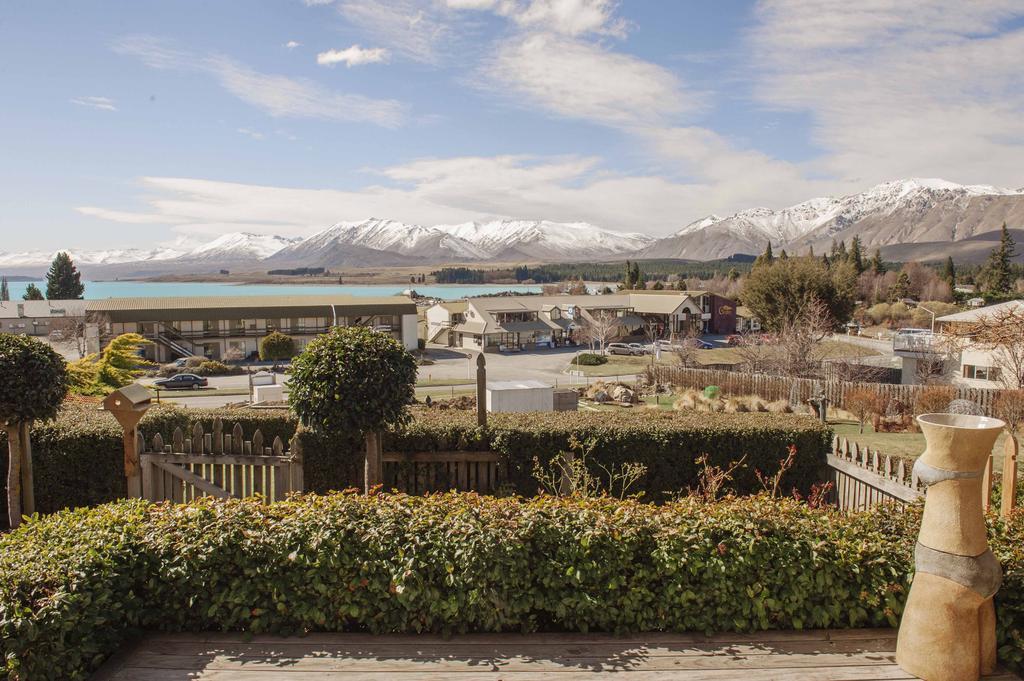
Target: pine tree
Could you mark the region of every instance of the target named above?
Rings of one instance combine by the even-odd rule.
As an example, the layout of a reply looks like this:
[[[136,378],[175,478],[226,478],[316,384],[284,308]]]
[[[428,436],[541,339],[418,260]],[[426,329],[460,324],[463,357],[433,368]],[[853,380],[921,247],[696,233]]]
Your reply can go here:
[[[757,267],[761,265],[771,265],[775,259],[773,254],[771,242],[769,241],[763,254],[757,257],[754,262],[753,266]]]
[[[781,260],[787,260],[789,256],[787,252],[784,248],[780,253],[779,258]]]
[[[881,275],[885,273],[885,268],[880,251],[877,247],[870,262],[870,267],[874,274]]]
[[[951,256],[949,256],[944,266],[942,275],[942,279],[948,283],[951,289],[956,287],[956,275],[954,262]]]
[[[6,276],[0,278],[0,301],[9,301],[10,297],[8,281]]]
[[[626,259],[625,269],[625,273],[623,281],[623,288],[627,290],[632,290],[634,283],[633,276],[633,272],[630,261]]]
[[[646,288],[645,280],[637,261],[633,261],[632,277],[633,283],[633,289],[642,290]]]
[[[858,275],[865,271],[865,265],[863,259],[863,254],[862,243],[859,236],[854,236],[852,240],[849,255],[849,261],[855,266]]]
[[[895,283],[889,288],[888,296],[890,302],[897,302],[907,297],[910,287],[910,280],[906,271],[901,271]]]
[[[67,252],[59,252],[54,259],[46,276],[47,282],[46,297],[50,299],[82,299],[84,292],[84,286],[81,282],[81,276]]]
[[[987,291],[997,294],[1009,293],[1013,284],[1013,278],[1011,268],[1011,262],[1015,252],[1015,243],[1008,231],[1005,221],[1001,227],[1000,245],[992,251],[984,271],[984,279]]]
[[[27,286],[23,296],[23,300],[43,300],[44,298],[42,291],[33,283],[29,283]]]

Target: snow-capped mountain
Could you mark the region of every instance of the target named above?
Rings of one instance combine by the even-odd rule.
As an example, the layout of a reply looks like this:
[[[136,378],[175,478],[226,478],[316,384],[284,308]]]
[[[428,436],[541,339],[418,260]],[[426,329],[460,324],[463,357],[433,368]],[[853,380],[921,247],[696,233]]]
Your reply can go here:
[[[943,180],[914,178],[880,184],[864,192],[838,198],[828,197],[814,199],[780,210],[757,208],[741,211],[729,217],[710,216],[687,225],[669,237],[656,241],[641,252],[641,258],[686,258],[703,260],[727,257],[736,253],[759,254],[769,242],[777,249],[804,250],[809,247],[827,248],[833,239],[849,239],[858,235],[866,247],[883,247],[897,244],[957,241],[999,228],[1005,220],[1012,226],[1024,225],[1024,190],[999,188],[986,185],[961,185]]]
[[[245,232],[237,232],[223,235],[211,241],[201,245],[179,256],[178,260],[226,263],[237,261],[245,262],[264,259],[301,240],[297,238],[290,238],[273,235],[263,235]]]
[[[653,239],[642,235],[615,232],[584,223],[558,223],[546,221],[522,221],[506,220],[432,226],[423,226],[382,219],[372,218],[361,222],[341,222],[306,239],[285,248],[268,258],[266,262],[281,266],[320,266],[324,267],[516,260],[576,260],[605,257],[632,252],[649,244]]]
[[[122,249],[90,250],[68,249],[67,251],[77,265],[104,265],[128,262],[161,261],[167,261],[183,256],[183,250],[172,248],[147,249]],[[28,267],[37,266],[48,267],[58,251],[25,251],[9,253],[0,252],[0,267]]]
[[[635,251],[651,243],[653,239],[646,235],[605,230],[584,222],[562,223],[542,221],[498,220],[487,222],[472,222],[453,225],[440,225],[435,228],[472,244],[485,253],[485,258],[495,260],[525,258],[540,260],[577,260],[606,257]]]

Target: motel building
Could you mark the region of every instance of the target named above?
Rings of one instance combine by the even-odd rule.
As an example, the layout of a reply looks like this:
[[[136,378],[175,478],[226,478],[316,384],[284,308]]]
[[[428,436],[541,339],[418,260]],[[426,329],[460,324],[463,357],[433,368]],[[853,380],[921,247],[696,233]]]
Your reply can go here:
[[[86,300],[40,300],[38,301],[0,301],[0,332],[40,337],[47,337],[67,332],[68,322],[80,322],[85,316]]]
[[[415,304],[407,297],[358,297],[341,295],[272,296],[177,297],[159,298],[117,298],[87,301],[88,320],[86,334],[92,345],[90,352],[96,351],[112,338],[123,333],[137,333],[154,342],[145,351],[148,359],[162,363],[186,356],[203,356],[213,359],[251,359],[257,356],[259,341],[270,332],[277,331],[293,337],[299,351],[317,335],[324,333],[334,326],[365,326],[393,336],[409,350],[417,349],[417,312]]]
[[[585,342],[582,331],[591,320],[611,317],[614,329],[607,340],[643,335],[649,324],[653,324],[658,338],[670,340],[693,330],[698,333],[731,334],[736,330],[736,310],[734,301],[703,291],[631,291],[607,295],[503,296],[471,298],[463,301],[439,303],[426,310],[427,342],[466,349],[489,352],[512,351],[554,347]]]

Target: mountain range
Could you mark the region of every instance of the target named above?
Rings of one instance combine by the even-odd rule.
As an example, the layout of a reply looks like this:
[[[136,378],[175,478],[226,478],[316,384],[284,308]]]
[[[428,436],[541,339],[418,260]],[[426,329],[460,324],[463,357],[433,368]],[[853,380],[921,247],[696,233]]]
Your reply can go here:
[[[857,235],[867,249],[882,248],[883,254],[897,246],[959,242],[999,229],[1004,221],[1011,227],[1024,226],[1024,189],[1006,189],[983,185],[961,185],[937,179],[914,178],[880,184],[864,192],[838,198],[830,197],[812,199],[783,209],[753,208],[725,217],[710,215],[687,225],[672,235],[653,242],[637,255],[641,258],[673,258],[705,260],[727,257],[737,253],[760,254],[770,241],[775,249],[786,248],[793,252],[804,252],[810,247],[819,252],[830,247],[832,240],[850,240]]]
[[[620,258],[710,260],[740,254],[759,254],[770,241],[775,249],[827,251],[833,241],[860,238],[866,249],[881,248],[884,257],[893,260],[936,260],[952,254],[962,263],[983,259],[990,250],[993,234],[1005,222],[1012,228],[1024,227],[1024,189],[1006,189],[983,185],[962,185],[937,179],[914,179],[887,182],[850,196],[815,198],[783,209],[753,208],[727,216],[709,215],[688,224],[665,238],[616,231],[581,222],[507,220],[428,226],[375,218],[357,222],[339,222],[304,239],[242,232],[226,234],[194,248],[69,250],[75,262],[89,276],[152,276],[161,274],[214,272],[220,269],[257,273],[291,267],[378,267],[450,264],[556,262],[616,259]],[[0,253],[0,274],[42,274],[54,256],[53,252]]]

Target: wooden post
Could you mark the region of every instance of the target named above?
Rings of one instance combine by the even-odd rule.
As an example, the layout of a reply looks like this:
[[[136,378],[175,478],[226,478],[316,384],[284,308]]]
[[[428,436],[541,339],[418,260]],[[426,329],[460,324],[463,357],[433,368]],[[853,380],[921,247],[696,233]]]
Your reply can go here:
[[[1003,518],[1008,518],[1016,504],[1016,486],[1018,470],[1018,463],[1017,458],[1019,450],[1019,443],[1015,434],[1008,432],[1004,445],[1004,451],[1002,471],[1002,494],[1000,514]]]
[[[22,503],[22,515],[30,516],[35,513],[34,491],[32,457],[30,434],[30,422],[22,421],[19,425],[21,456],[20,468]]]
[[[7,493],[9,526],[12,530],[20,525],[22,516],[21,493],[21,442],[19,425],[9,423],[5,426],[8,440],[9,460],[7,482]]]
[[[564,451],[560,456],[561,477],[559,483],[559,495],[564,496],[568,496],[573,492],[572,487],[571,476],[573,467],[573,463],[575,459],[575,452],[571,451]]]
[[[123,428],[124,466],[126,481],[126,489],[128,498],[142,498],[142,482],[141,469],[137,441],[137,429],[133,426]]]
[[[483,352],[479,352],[476,361],[477,370],[476,374],[477,410],[477,420],[478,426],[483,427],[487,425],[486,394],[486,361]]]
[[[982,482],[982,507],[987,512],[991,507],[992,476],[993,472],[993,458],[990,454],[983,473]]]
[[[364,470],[364,492],[369,493],[372,488],[383,483],[382,468],[382,447],[380,434],[376,432],[370,432],[365,435],[366,450]]]

